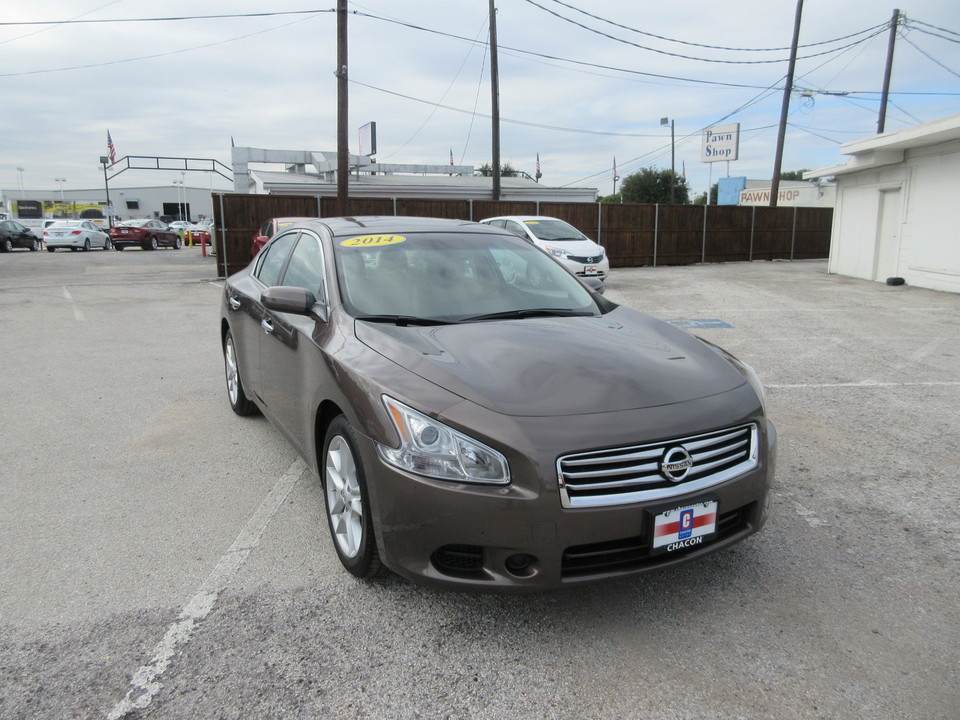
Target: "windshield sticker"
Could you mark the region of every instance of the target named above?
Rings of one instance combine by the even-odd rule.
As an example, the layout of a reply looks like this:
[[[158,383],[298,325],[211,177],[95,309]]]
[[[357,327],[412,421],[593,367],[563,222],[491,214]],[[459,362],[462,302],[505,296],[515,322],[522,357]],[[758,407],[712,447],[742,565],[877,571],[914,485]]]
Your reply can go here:
[[[539,221],[533,221],[527,220],[529,221],[524,221],[524,224],[531,225],[535,225],[539,224]]]
[[[340,243],[342,247],[372,247],[388,245],[405,242],[406,240],[405,236],[389,235],[369,235],[355,237],[345,240]]]

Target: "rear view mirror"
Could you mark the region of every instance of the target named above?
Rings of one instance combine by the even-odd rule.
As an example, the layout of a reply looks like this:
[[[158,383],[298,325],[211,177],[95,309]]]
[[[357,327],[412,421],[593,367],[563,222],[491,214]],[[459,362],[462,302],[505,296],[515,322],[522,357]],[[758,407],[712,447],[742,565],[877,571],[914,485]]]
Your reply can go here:
[[[301,287],[289,286],[276,286],[265,289],[260,297],[264,307],[269,310],[300,315],[308,315],[324,321],[327,320],[326,310],[313,293]]]

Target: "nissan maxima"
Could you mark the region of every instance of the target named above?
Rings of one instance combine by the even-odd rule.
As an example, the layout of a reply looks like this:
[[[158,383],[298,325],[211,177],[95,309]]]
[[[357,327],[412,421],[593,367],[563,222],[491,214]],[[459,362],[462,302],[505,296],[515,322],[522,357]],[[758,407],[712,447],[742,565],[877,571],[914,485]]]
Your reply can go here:
[[[763,387],[752,369],[723,350],[665,322],[606,299],[535,246],[499,228],[459,221],[394,216],[303,220],[275,235],[247,268],[227,279],[222,300],[220,331],[230,406],[239,416],[263,412],[321,478],[332,545],[345,569],[368,579],[387,569],[414,581],[469,590],[534,591],[623,577],[689,562],[737,543],[762,528],[768,515],[777,433],[765,414]]]

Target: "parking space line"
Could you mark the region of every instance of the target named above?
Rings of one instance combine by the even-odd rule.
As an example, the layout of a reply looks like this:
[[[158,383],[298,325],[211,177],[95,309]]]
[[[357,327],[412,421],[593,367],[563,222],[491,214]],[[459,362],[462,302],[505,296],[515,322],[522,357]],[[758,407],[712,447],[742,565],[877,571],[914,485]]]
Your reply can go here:
[[[75,318],[79,322],[83,322],[85,319],[83,312],[79,308],[66,286],[63,286],[62,289],[64,297],[71,305]]]
[[[258,545],[263,532],[308,467],[299,457],[278,480],[197,592],[183,608],[177,620],[167,631],[155,648],[151,661],[138,669],[131,679],[131,687],[124,699],[117,703],[107,716],[108,720],[119,720],[134,711],[145,709],[164,685],[158,680],[168,668],[174,657],[191,638],[200,622],[211,612],[219,596],[245,561],[252,549]]]
[[[805,389],[828,388],[855,388],[918,387],[945,387],[960,386],[960,381],[927,381],[905,382],[888,382],[864,381],[863,382],[829,383],[769,384],[764,383],[764,389]]]

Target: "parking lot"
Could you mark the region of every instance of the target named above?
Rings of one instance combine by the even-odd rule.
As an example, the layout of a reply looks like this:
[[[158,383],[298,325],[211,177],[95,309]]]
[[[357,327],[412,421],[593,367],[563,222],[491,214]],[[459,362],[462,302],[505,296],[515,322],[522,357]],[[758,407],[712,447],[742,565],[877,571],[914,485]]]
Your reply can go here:
[[[768,413],[778,427],[780,444],[772,516],[763,532],[701,562],[627,581],[525,597],[462,594],[425,589],[394,577],[368,584],[343,572],[329,541],[319,481],[264,418],[237,418],[227,404],[217,326],[222,281],[198,248],[176,250],[72,253],[16,252],[0,255],[0,424],[0,718],[577,718],[712,719],[906,718],[954,720],[960,716],[960,492],[960,296],[827,275],[825,261],[739,263],[711,266],[612,269],[605,296],[680,324],[753,365],[766,384]]]

